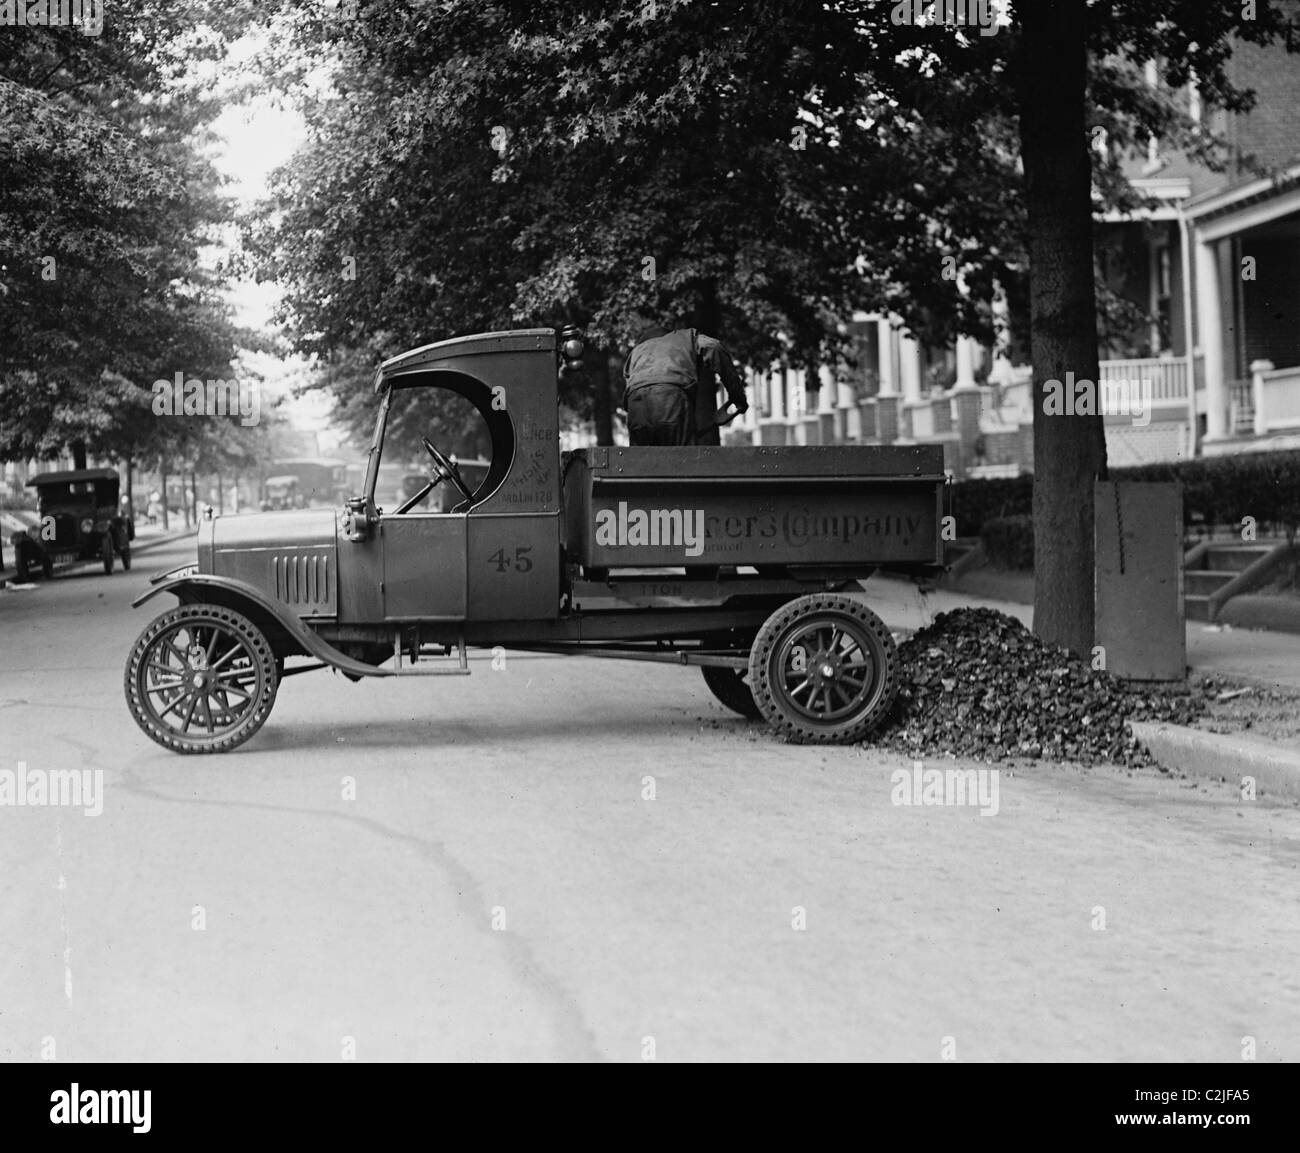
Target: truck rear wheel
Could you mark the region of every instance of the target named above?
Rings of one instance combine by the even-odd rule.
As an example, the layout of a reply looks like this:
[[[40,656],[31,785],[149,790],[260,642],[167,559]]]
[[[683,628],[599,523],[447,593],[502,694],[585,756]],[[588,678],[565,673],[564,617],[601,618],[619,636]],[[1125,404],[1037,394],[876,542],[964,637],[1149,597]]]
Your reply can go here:
[[[896,649],[889,630],[874,612],[850,598],[833,594],[816,594],[798,598],[774,612],[759,630],[750,653],[749,680],[757,706],[773,726],[798,743],[846,743],[862,737],[885,716],[897,692]]]
[[[162,614],[145,629],[132,648],[125,671],[125,695],[135,721],[152,740],[178,753],[212,753],[230,751],[257,733],[271,711],[278,687],[277,662],[270,643],[260,629],[242,614],[220,605],[189,604]]]
[[[748,670],[718,666],[702,666],[701,670],[706,684],[715,697],[728,708],[744,717],[754,720],[764,719],[747,682]]]

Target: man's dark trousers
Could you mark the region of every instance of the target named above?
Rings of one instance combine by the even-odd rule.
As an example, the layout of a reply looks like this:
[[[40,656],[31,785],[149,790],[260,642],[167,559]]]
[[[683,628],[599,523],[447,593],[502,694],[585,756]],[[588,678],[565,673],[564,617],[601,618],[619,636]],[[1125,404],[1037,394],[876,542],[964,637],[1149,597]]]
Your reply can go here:
[[[690,394],[677,384],[661,383],[638,386],[630,391],[627,398],[629,436],[632,446],[688,446],[692,439],[692,407]]]

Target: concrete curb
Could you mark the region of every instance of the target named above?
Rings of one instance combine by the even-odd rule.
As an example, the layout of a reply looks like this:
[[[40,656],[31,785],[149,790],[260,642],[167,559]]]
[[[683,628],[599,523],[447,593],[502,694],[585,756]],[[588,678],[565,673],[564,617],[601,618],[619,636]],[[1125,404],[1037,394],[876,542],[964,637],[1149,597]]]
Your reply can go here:
[[[1249,738],[1236,734],[1218,734],[1167,723],[1131,722],[1133,733],[1161,765],[1170,770],[1200,777],[1225,778],[1235,786],[1240,786],[1242,777],[1254,777],[1258,793],[1300,799],[1300,753],[1278,745]]]
[[[138,556],[153,549],[197,535],[197,527],[160,537],[149,539],[139,544],[131,541],[131,553],[133,561]],[[70,561],[55,565],[53,571],[56,576],[80,567],[98,565],[102,563],[97,559]],[[0,589],[15,579],[15,569],[0,570]],[[120,571],[120,561],[115,566],[115,572]]]

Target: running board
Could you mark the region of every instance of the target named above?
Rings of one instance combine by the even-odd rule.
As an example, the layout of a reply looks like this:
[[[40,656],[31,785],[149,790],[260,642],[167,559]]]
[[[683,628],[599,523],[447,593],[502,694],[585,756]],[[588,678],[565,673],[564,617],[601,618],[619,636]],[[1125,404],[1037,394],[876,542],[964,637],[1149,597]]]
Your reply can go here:
[[[416,667],[421,663],[418,660],[404,664],[400,630],[396,630],[394,634],[393,663],[388,675],[401,676],[449,676],[470,675],[471,671],[468,664],[465,642],[462,635],[458,640],[458,666],[454,668],[444,667]]]

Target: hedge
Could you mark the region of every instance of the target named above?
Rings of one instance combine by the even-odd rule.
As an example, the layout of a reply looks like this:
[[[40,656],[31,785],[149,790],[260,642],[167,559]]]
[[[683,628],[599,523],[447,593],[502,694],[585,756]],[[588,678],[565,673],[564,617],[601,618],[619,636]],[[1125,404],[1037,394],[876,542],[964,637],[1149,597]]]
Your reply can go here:
[[[986,521],[993,518],[1032,514],[1032,475],[1024,474],[1014,478],[998,478],[963,481],[950,486],[949,513],[955,518],[957,535],[963,537],[979,536]]]
[[[1168,462],[1111,470],[1111,478],[1122,481],[1182,481],[1185,527],[1197,526],[1239,528],[1244,517],[1253,517],[1261,535],[1268,527],[1294,536],[1300,528],[1300,451],[1291,450]],[[955,518],[957,535],[964,537],[980,535],[988,520],[1032,515],[1032,474],[1018,477],[963,481],[950,486],[949,511]]]
[[[1034,541],[1032,517],[1026,513],[1012,516],[990,518],[983,523],[980,535],[988,561],[995,567],[1005,569],[1032,570],[1034,566]]]

